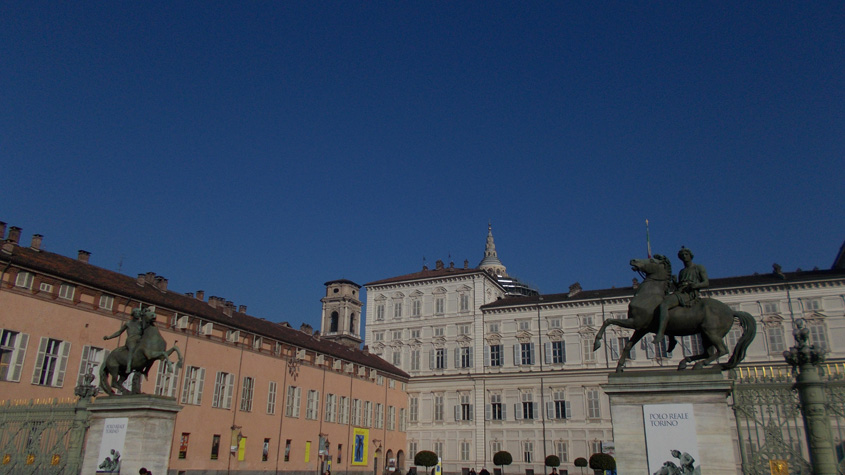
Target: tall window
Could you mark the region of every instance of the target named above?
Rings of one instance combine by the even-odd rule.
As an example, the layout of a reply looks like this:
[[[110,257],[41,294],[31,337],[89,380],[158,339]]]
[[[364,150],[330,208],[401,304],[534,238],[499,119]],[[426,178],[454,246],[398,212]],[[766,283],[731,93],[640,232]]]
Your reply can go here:
[[[554,341],[549,343],[548,349],[550,350],[550,363],[555,364],[560,364],[565,363],[566,359],[565,350],[565,343],[562,341]]]
[[[351,424],[354,426],[360,426],[361,424],[360,418],[361,414],[361,400],[359,399],[353,398],[351,408]]]
[[[441,296],[436,296],[435,299],[435,314],[438,315],[443,315],[445,312],[445,297]]]
[[[337,415],[336,402],[337,404],[337,396],[334,394],[326,394],[325,409],[325,421],[330,422],[335,422]]]
[[[460,393],[460,404],[456,406],[455,413],[455,421],[469,421],[473,420],[473,407],[471,403],[471,398],[470,394],[466,393]]]
[[[363,424],[361,424],[365,427],[371,427],[373,418],[373,413],[372,415],[373,407],[371,401],[365,401],[364,403]]]
[[[537,415],[536,414],[536,403],[533,402],[533,394],[530,392],[521,392],[521,402],[517,406],[517,419],[535,419]]]
[[[415,348],[410,350],[410,368],[412,371],[416,371],[420,370],[420,348]]]
[[[414,423],[418,422],[419,412],[419,397],[415,396],[411,396],[409,399],[409,406],[410,422]]]
[[[293,386],[288,387],[286,402],[285,416],[290,417],[298,418],[300,414],[301,392],[301,388]]]
[[[414,454],[418,453],[418,445],[416,441],[409,441],[409,454]]]
[[[377,430],[383,428],[384,420],[384,406],[380,403],[376,403],[375,416],[375,421],[374,425]]]
[[[397,348],[395,348],[392,353],[392,361],[393,365],[397,367],[401,367],[401,349]]]
[[[533,365],[535,352],[534,351],[534,343],[520,343],[514,346],[514,361],[521,365]]]
[[[461,368],[470,368],[473,366],[472,357],[472,347],[462,347],[456,349],[458,357],[457,360],[458,366]]]
[[[388,406],[388,414],[387,418],[388,430],[396,430],[396,408],[393,406]]]
[[[826,335],[824,323],[820,322],[812,322],[807,326],[810,331],[810,343],[812,344],[817,348],[828,348]]]
[[[234,385],[234,374],[223,372],[216,372],[215,384],[212,402],[212,407],[227,409],[231,408],[232,396]]]
[[[615,361],[620,358],[622,352],[629,341],[629,337],[618,337],[614,338],[609,338],[610,347],[611,359]],[[636,354],[635,347],[632,347],[628,359],[631,360],[636,360]]]
[[[442,348],[438,348],[432,351],[432,362],[431,369],[446,369],[446,349]]]
[[[783,326],[779,325],[766,327],[766,337],[768,342],[770,354],[781,354],[785,349]]]
[[[571,409],[569,401],[565,401],[565,393],[563,390],[553,391],[553,410],[549,417],[552,419],[571,419]]]
[[[681,340],[683,352],[684,356],[688,357],[704,353],[704,349],[700,333],[699,335],[684,336]]]
[[[523,441],[523,461],[530,464],[533,460],[533,442],[529,441]]]
[[[83,348],[76,385],[83,385],[86,375],[90,374],[94,376],[91,384],[95,386],[99,386],[99,369],[106,356],[109,352],[101,348],[85,345]],[[166,366],[161,362],[158,367]]]
[[[182,392],[181,404],[185,404],[200,405],[202,396],[204,381],[205,369],[200,367],[188,366],[186,370]]]
[[[599,394],[599,390],[594,388],[590,388],[586,390],[587,408],[587,417],[590,419],[597,419],[601,418],[600,398]]]
[[[275,413],[276,400],[277,390],[277,383],[271,380],[269,383],[268,395],[268,399],[266,412],[271,415]]]
[[[728,348],[729,352],[733,352],[734,349],[738,341],[742,334],[742,330],[741,326],[735,324],[728,333],[725,337],[725,342]]]
[[[555,441],[555,450],[556,454],[560,460],[560,462],[568,462],[569,460],[568,441]]]
[[[341,424],[349,424],[349,400],[346,396],[341,396],[338,408],[338,422]]]
[[[58,387],[62,387],[66,370],[68,356],[70,349],[70,342],[66,342],[46,337],[42,337],[40,343],[34,371],[32,383],[39,385]]]
[[[502,442],[497,440],[491,442],[491,453],[494,454],[498,452],[502,451]]]
[[[376,321],[382,321],[384,320],[385,308],[385,304],[383,303],[379,303],[376,308]]]
[[[593,350],[592,338],[583,338],[581,341],[583,360],[586,363],[592,363],[596,361],[596,354]]]
[[[398,319],[402,317],[402,304],[401,300],[394,302],[394,319]]]
[[[415,297],[412,301],[412,311],[411,316],[414,317],[420,317],[421,315],[421,311],[422,303],[420,299]]]
[[[240,410],[246,412],[251,412],[252,408],[253,395],[254,389],[254,379],[251,377],[244,377],[243,379],[241,401]]]
[[[0,381],[20,381],[21,371],[29,338],[28,334],[18,332],[10,330],[0,330]]]
[[[315,420],[319,419],[319,402],[320,398],[319,391],[313,390],[309,390],[307,394],[306,409],[306,413],[305,418],[311,420]]]
[[[470,442],[468,441],[461,441],[460,446],[460,457],[461,461],[469,461],[470,459]]]
[[[442,441],[438,441],[434,442],[434,451],[439,457],[444,458],[445,458],[444,446]]]
[[[157,395],[171,397],[175,397],[179,378],[180,370],[174,365],[172,370],[165,364],[159,363],[156,372],[156,380],[154,392]]]
[[[444,396],[441,394],[435,394],[434,397],[434,421],[440,422],[444,420]]]
[[[495,367],[499,367],[503,366],[504,361],[503,356],[503,345],[498,344],[488,346],[488,351],[489,355],[488,360],[488,366]]]
[[[490,397],[490,404],[489,409],[490,413],[488,419],[493,420],[505,420],[505,407],[502,401],[502,394],[492,394]]]
[[[460,310],[461,312],[465,312],[470,310],[470,300],[469,295],[465,293],[461,293],[459,297],[460,305]]]

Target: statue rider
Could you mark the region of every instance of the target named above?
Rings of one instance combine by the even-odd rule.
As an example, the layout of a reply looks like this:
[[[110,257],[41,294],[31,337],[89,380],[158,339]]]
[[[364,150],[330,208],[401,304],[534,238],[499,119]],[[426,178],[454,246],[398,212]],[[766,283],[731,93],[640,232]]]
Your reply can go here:
[[[148,325],[144,315],[145,309],[137,308],[132,310],[130,320],[122,324],[119,330],[112,334],[102,338],[105,340],[116,338],[124,332],[128,334],[124,345],[127,349],[127,365],[126,372],[131,374],[132,368],[132,362],[134,354],[143,336],[144,331]]]
[[[654,338],[655,343],[663,340],[668,320],[668,311],[679,306],[690,307],[700,299],[699,290],[710,286],[705,266],[692,262],[693,254],[690,249],[683,247],[678,251],[678,256],[684,264],[684,268],[679,271],[675,291],[664,298],[663,302],[659,305],[658,328]]]

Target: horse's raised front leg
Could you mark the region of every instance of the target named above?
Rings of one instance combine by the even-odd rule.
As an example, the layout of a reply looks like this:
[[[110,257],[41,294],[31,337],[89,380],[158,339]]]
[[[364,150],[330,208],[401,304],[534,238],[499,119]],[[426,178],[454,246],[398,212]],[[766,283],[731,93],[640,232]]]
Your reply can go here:
[[[609,319],[605,320],[596,335],[594,342],[593,351],[598,350],[601,346],[601,341],[605,333],[607,326],[614,325],[629,329],[636,329],[635,322],[630,318],[626,318],[624,319]]]
[[[632,335],[624,347],[620,355],[616,368],[616,372],[622,372],[632,349],[648,332],[643,329],[637,329]]]

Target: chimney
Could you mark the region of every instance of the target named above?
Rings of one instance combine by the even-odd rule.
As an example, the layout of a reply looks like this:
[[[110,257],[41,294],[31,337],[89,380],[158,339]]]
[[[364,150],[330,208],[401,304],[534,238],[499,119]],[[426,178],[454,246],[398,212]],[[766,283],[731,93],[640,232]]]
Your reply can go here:
[[[40,250],[42,242],[43,236],[44,235],[38,234],[33,234],[32,237],[31,241],[31,245],[30,247],[35,250]]]
[[[235,306],[233,302],[231,301],[225,301],[223,308],[223,310],[224,314],[230,317],[231,317]],[[222,303],[222,298],[221,301]]]
[[[310,325],[306,323],[302,323],[300,327],[300,331],[307,334],[311,335],[313,333],[313,329]]]
[[[320,332],[321,331],[314,331],[313,336],[315,339],[319,340],[321,335]]]
[[[139,286],[143,287],[145,284],[146,279],[146,275],[144,274],[138,274],[136,282]]]
[[[146,283],[153,284],[155,283],[155,273],[153,272],[147,272],[145,276],[145,279]]]
[[[186,293],[185,292],[185,296],[192,298],[194,297],[194,294],[190,292]]]
[[[20,237],[22,229],[18,227],[14,226],[13,226],[9,228],[9,232],[8,241],[13,243],[14,244],[18,244],[19,242]]]
[[[168,280],[162,276],[159,276],[155,277],[155,284],[157,288],[161,291],[166,291],[167,289],[168,284]]]
[[[365,354],[369,354],[369,350],[368,345],[364,345],[362,349],[362,352]]]
[[[5,236],[6,228],[7,223],[0,221],[0,241],[4,240]]]
[[[204,299],[204,290],[198,290],[196,293],[196,298],[199,300],[203,301]]]
[[[78,261],[82,262],[83,263],[89,263],[89,261],[91,254],[90,252],[83,250],[78,250]]]
[[[463,268],[466,269],[470,268],[468,267],[469,265],[469,261],[465,259]]]
[[[239,305],[238,310],[238,312],[242,314],[246,314],[247,310],[247,306],[245,305]]]
[[[580,283],[576,282],[569,287],[569,291],[568,296],[571,297],[581,292],[582,289]]]
[[[210,296],[208,300],[208,304],[213,308],[216,308],[217,304],[217,299],[219,299],[215,296]]]

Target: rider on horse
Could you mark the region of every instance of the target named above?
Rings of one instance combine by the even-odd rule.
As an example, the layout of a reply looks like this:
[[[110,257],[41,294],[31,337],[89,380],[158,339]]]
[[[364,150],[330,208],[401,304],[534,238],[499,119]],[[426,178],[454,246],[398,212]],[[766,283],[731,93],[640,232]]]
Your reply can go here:
[[[117,337],[125,331],[128,335],[124,346],[128,349],[127,369],[126,367],[127,374],[131,372],[133,356],[143,336],[145,329],[149,326],[150,322],[146,317],[146,312],[152,312],[148,309],[137,308],[132,310],[131,315],[131,320],[123,323],[118,331],[110,335],[102,337],[105,341]]]
[[[684,268],[679,271],[675,292],[667,295],[659,306],[658,323],[658,330],[654,338],[655,343],[663,340],[668,320],[669,310],[679,306],[690,307],[700,299],[699,289],[709,287],[709,280],[704,266],[692,262],[693,255],[690,249],[682,247],[678,253],[678,257],[684,262]]]

